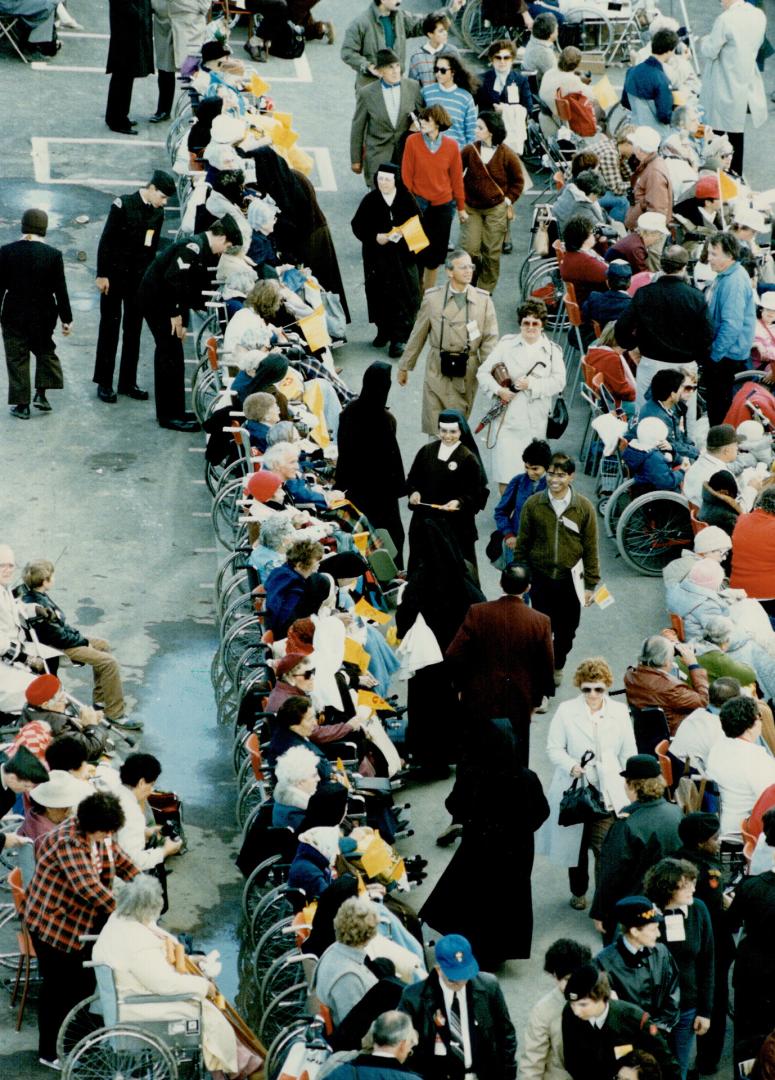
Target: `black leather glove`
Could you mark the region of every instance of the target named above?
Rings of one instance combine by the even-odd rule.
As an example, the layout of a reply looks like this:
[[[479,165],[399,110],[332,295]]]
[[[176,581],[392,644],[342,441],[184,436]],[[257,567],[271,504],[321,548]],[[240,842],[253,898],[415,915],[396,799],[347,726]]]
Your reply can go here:
[[[35,612],[37,617],[49,622],[58,621],[58,614],[54,609],[48,608],[42,605],[35,605]]]

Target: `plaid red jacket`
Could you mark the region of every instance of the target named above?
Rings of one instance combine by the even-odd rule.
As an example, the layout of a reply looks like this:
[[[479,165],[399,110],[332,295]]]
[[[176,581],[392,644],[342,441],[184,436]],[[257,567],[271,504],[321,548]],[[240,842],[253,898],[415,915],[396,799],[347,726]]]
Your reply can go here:
[[[101,865],[98,873],[93,861],[90,847],[75,818],[71,818],[41,838],[37,850],[37,865],[28,890],[26,903],[25,920],[29,930],[51,946],[65,952],[76,951],[83,947],[79,936],[95,932],[114,909],[115,901],[111,891],[115,875],[127,881],[140,872],[120,847],[109,838],[99,844]]]

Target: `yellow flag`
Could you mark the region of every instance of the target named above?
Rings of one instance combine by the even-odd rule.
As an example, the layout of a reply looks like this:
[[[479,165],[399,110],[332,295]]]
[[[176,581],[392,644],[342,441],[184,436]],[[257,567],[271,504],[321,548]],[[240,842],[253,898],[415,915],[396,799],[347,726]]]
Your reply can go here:
[[[361,864],[369,878],[380,877],[391,878],[395,875],[396,863],[396,856],[390,847],[377,833],[361,856]]]
[[[422,227],[419,216],[415,215],[397,228],[402,233],[409,249],[415,254],[423,250],[428,247],[430,242]]]
[[[591,87],[592,95],[604,111],[608,111],[613,105],[619,101],[619,96],[612,85],[608,76],[604,75],[598,82]]]
[[[363,647],[358,642],[351,638],[346,638],[344,645],[344,661],[357,665],[364,673],[368,668],[370,657]]]
[[[327,329],[324,309],[322,305],[310,315],[299,320],[298,324],[304,336],[311,351],[315,352],[322,348],[331,345],[331,340]]]
[[[267,93],[270,89],[270,84],[268,83],[257,74],[253,74],[248,87],[249,92],[255,96],[259,97]]]
[[[740,193],[739,184],[727,174],[719,170],[718,174],[720,193],[722,200],[729,201],[737,197]]]
[[[388,614],[377,609],[362,597],[355,605],[353,609],[355,613],[363,618],[377,623],[383,625],[390,622],[391,616]]]
[[[357,696],[358,700],[358,705],[364,705],[374,710],[391,710],[391,706],[379,695],[371,691],[359,688]]]
[[[279,123],[274,125],[269,134],[273,145],[287,149],[293,146],[298,140],[298,134],[282,124]]]
[[[286,127],[290,129],[292,126],[292,120],[293,118],[291,113],[274,110],[271,114],[274,119],[278,121]]]
[[[367,532],[353,533],[353,541],[358,551],[363,555],[367,554],[369,542],[369,536]]]
[[[386,633],[385,638],[386,642],[393,648],[397,647],[401,639],[399,639],[395,625],[391,625]]]
[[[330,443],[329,432],[325,421],[322,391],[318,380],[313,380],[305,385],[303,399],[306,406],[316,418],[317,424],[310,432],[310,437],[324,450]]]

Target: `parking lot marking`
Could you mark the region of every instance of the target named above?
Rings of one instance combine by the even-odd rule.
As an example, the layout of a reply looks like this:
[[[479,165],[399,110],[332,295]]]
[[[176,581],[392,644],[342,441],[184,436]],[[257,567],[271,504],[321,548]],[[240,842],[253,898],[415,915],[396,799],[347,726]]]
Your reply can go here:
[[[57,178],[51,177],[50,144],[99,145],[137,147],[164,147],[164,141],[151,140],[90,137],[79,138],[65,137],[41,137],[31,136],[31,151],[36,182],[48,185],[89,185],[111,187],[117,186],[142,187],[148,179],[121,179],[114,177],[107,178],[89,177]]]
[[[314,157],[320,182],[314,185],[316,191],[333,192],[338,190],[330,153],[327,147],[299,147]]]

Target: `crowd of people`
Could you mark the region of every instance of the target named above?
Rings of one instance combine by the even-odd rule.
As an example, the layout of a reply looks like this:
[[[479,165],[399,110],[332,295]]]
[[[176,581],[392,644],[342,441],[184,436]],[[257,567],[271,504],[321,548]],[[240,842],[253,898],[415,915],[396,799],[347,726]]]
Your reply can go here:
[[[774,531],[772,295],[768,204],[743,180],[745,115],[760,124],[766,19],[752,2],[726,0],[709,36],[693,42],[656,9],[624,81],[618,127],[581,71],[580,33],[553,2],[516,4],[514,35],[493,41],[481,74],[447,38],[461,0],[420,18],[393,0],[372,0],[346,29],[340,56],[356,72],[350,167],[368,186],[351,226],[362,247],[368,316],[404,387],[423,356],[421,431],[430,438],[409,463],[398,417],[388,408],[393,366],[374,359],[355,392],[333,360],[351,317],[331,234],[309,178],[311,163],[266,98],[257,69],[236,58],[225,21],[190,12],[181,23],[170,0],[168,18],[154,5],[160,124],[172,118],[177,71],[190,121],[141,190],[114,200],[97,249],[100,328],[93,377],[101,403],[150,397],[136,381],[143,320],[153,336],[156,418],[167,431],[205,432],[208,475],[217,498],[231,496],[229,564],[257,636],[234,663],[223,661],[251,797],[237,865],[248,880],[268,856],[278,857],[331,1055],[330,1071],[450,1080],[600,1080],[684,1080],[718,1070],[725,1048],[733,961],[733,1058],[769,1076],[775,1027],[771,865],[775,836],[775,572],[767,540]],[[110,967],[118,995],[187,995],[176,1016],[202,1015],[203,1063],[214,1077],[255,1077],[267,1051],[224,1009],[211,956],[180,961],[181,942],[158,921],[174,923],[174,891],[164,867],[185,849],[178,816],[154,803],[163,762],[136,747],[142,735],[109,644],[72,626],[54,598],[56,565],[32,550],[19,576],[14,551],[0,545],[0,811],[0,851],[19,863],[25,928],[37,957],[39,1062],[59,1071],[57,1035],[70,1009],[94,989],[93,963]],[[576,461],[559,440],[570,350],[557,331],[557,289],[580,313],[572,333],[589,390],[611,398],[632,493],[680,492],[692,509],[693,538],[664,569],[666,629],[646,625],[640,653],[622,673],[604,656],[570,657],[584,609],[604,602],[596,505],[578,489]],[[47,214],[28,209],[19,240],[0,249],[0,310],[13,418],[52,411],[46,392],[63,386],[52,334],[73,324],[61,253],[46,243]],[[565,156],[547,221],[556,234],[557,284],[521,298],[517,333],[501,335],[492,298],[534,145]],[[546,952],[547,993],[534,1001],[520,1045],[496,973],[506,961],[532,955],[532,873],[536,854],[567,872],[569,909],[590,914],[601,947],[558,936]],[[408,822],[392,793],[407,785],[450,779],[440,847],[458,846],[418,910],[410,891],[426,877],[426,859],[400,856]],[[246,47],[253,61],[284,53],[289,18],[302,37],[334,39],[333,24],[314,21],[311,3],[257,2]],[[136,58],[113,50],[107,125],[128,135],[132,79],[148,73],[140,41]],[[211,394],[187,411],[183,342],[207,321]],[[530,765],[532,717],[551,710],[545,747],[553,772],[546,789]],[[482,592],[479,534],[498,485],[486,556],[500,569],[500,597]],[[69,694],[66,661],[94,669],[91,705]],[[507,865],[510,884],[482,908],[481,868]],[[136,1024],[168,1015],[160,1002],[120,1004],[120,1019]],[[181,234],[163,244],[164,205],[179,197]],[[489,406],[478,442],[468,423],[479,390]],[[556,704],[564,682],[578,692]]]

